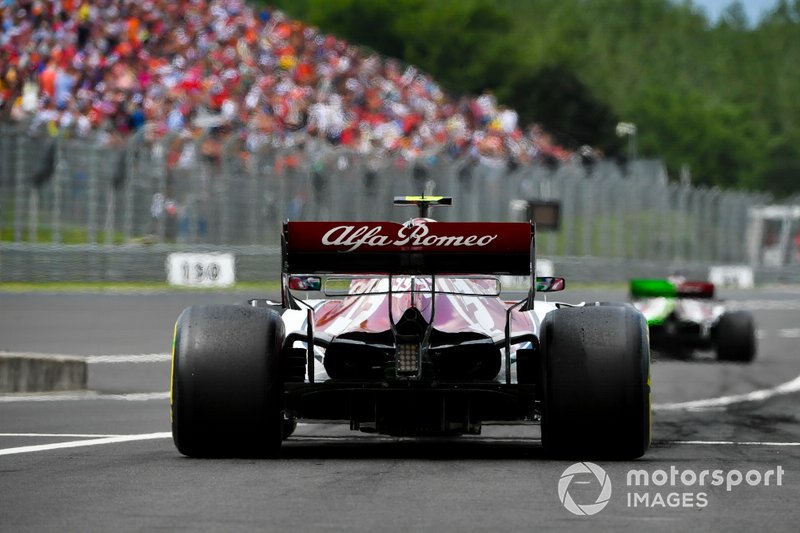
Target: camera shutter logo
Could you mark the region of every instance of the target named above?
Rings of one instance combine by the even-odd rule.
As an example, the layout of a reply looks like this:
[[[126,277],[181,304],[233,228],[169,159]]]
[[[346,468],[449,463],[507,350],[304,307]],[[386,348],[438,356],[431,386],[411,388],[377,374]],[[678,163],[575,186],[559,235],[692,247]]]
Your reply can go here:
[[[611,496],[612,490],[611,482],[609,477],[603,468],[591,462],[582,462],[571,465],[563,472],[558,484],[558,495],[561,502],[567,510],[576,515],[582,516],[593,515],[599,512],[606,507]],[[593,474],[601,488],[595,502],[588,504],[579,504],[574,501],[569,492],[569,488],[576,474]]]

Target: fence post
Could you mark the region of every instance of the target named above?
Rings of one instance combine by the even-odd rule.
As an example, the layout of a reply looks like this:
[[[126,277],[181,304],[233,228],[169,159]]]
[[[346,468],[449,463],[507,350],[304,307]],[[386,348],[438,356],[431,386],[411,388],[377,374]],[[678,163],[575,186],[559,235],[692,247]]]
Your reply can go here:
[[[632,238],[632,257],[647,257],[647,236],[646,234],[648,222],[647,217],[647,190],[649,186],[644,180],[642,176],[630,175],[627,179],[637,181],[630,186],[631,194],[630,204],[634,207],[635,218],[632,222],[633,233]]]
[[[87,239],[90,244],[97,244],[97,234],[98,230],[97,225],[98,197],[98,154],[99,146],[95,137],[90,150],[88,168],[87,213]]]
[[[135,159],[131,149],[131,145],[137,137],[134,135],[123,143],[122,165],[124,165],[124,182],[121,188],[124,196],[123,217],[123,233],[127,243],[133,238],[134,208],[135,183],[137,178],[134,165]]]
[[[222,147],[221,151],[219,185],[218,189],[220,193],[221,205],[219,211],[219,226],[217,234],[218,242],[225,244],[230,243],[231,227],[232,178],[233,170],[233,159],[236,155],[233,149],[242,135],[242,130],[236,130],[225,142]],[[252,153],[250,157],[256,157]]]
[[[687,199],[688,193],[687,186],[682,184],[675,184],[675,206],[673,236],[673,255],[675,260],[684,260],[688,258],[687,247],[688,243],[687,234],[687,226],[686,221],[689,215],[687,207]]]
[[[23,224],[23,217],[25,206],[24,186],[25,182],[23,172],[24,155],[25,151],[23,145],[24,135],[20,132],[15,136],[16,146],[15,191],[14,222],[14,241],[18,243],[22,241]]]
[[[0,121],[0,236],[2,236],[5,225],[6,211],[9,207],[10,200],[6,200],[6,194],[10,194],[11,188],[10,179],[11,175],[11,161],[12,157],[10,147],[10,142],[14,137],[9,135],[5,124]]]
[[[155,233],[159,243],[164,243],[166,239],[166,219],[167,215],[166,211],[167,191],[167,175],[164,161],[165,157],[165,151],[160,143],[156,142],[150,148],[150,153],[152,160],[153,171],[158,185],[158,192],[160,195],[160,203],[155,196],[150,199],[150,213],[151,219],[155,219]],[[128,151],[141,150],[141,144],[137,144],[135,148],[131,145],[128,146]],[[142,127],[140,131],[145,132],[149,127],[149,123]]]
[[[104,230],[104,242],[108,245],[113,244],[113,235],[115,223],[116,203],[116,194],[115,194],[113,182],[109,180],[106,187],[106,208]]]
[[[62,244],[61,224],[63,193],[63,174],[68,171],[64,155],[63,145],[65,141],[64,132],[59,132],[54,139],[55,161],[53,177],[53,197],[51,209],[52,244]]]
[[[612,200],[610,217],[614,218],[613,223],[614,231],[614,248],[610,256],[620,258],[625,256],[625,231],[627,219],[627,206],[624,200],[625,183],[621,177],[615,176],[615,184],[613,188]]]
[[[675,231],[677,196],[676,184],[668,182],[663,185],[662,189],[664,198],[665,207],[662,221],[664,225],[662,232],[662,239],[664,250],[664,258],[667,263],[675,263],[676,258],[675,239]]]
[[[747,264],[751,264],[751,258],[749,246],[747,239],[750,221],[749,211],[751,207],[762,206],[768,203],[770,199],[768,195],[759,195],[754,198],[754,195],[741,192],[737,194],[738,213],[734,220],[736,229],[732,240],[737,249],[735,257],[739,261]]]
[[[705,219],[702,226],[705,256],[704,259],[711,261],[716,260],[715,239],[716,235],[720,230],[719,202],[721,190],[717,187],[714,187],[708,190],[704,212]]]
[[[251,192],[247,196],[246,215],[247,225],[246,237],[250,244],[255,244],[258,240],[257,238],[260,219],[258,211],[258,182],[259,176],[258,167],[256,170],[248,174],[249,179],[247,185]],[[261,180],[270,180],[274,182],[274,172],[270,171],[267,176],[262,176]]]
[[[28,209],[28,241],[34,243],[38,242],[38,228],[39,210],[40,188],[28,182],[27,186],[29,190]],[[30,169],[28,170],[29,178],[32,173]],[[28,137],[28,141],[30,144],[30,138]]]
[[[659,253],[657,257],[666,262],[672,261],[672,255],[671,222],[672,206],[669,183],[667,182],[659,181],[658,186],[658,199],[659,205],[657,221],[657,240]]]
[[[614,233],[615,199],[614,195],[615,187],[615,177],[608,178],[609,183],[605,184],[599,181],[598,176],[592,176],[588,178],[594,185],[599,192],[600,206],[600,218],[597,220],[598,224],[598,240],[599,248],[596,255],[603,257],[608,257],[612,256],[612,248],[615,243]]]
[[[594,228],[593,223],[595,216],[594,204],[596,200],[596,193],[594,190],[594,185],[583,178],[577,178],[581,184],[581,192],[580,196],[581,202],[581,224],[582,246],[578,256],[593,256],[593,245],[592,240]]]
[[[730,262],[730,255],[726,249],[727,237],[732,225],[730,213],[733,199],[731,193],[723,191],[719,197],[718,208],[717,233],[715,243],[715,255],[714,260],[718,262]]]
[[[115,179],[120,169],[117,168],[109,174],[110,179],[106,179],[105,196],[105,203],[106,209],[104,217],[104,243],[108,245],[113,244],[114,240],[114,230],[116,226],[117,210],[117,201],[118,191],[115,185]],[[110,153],[117,165],[120,164],[118,157],[124,157],[117,153],[114,149],[109,149]],[[130,176],[125,175],[122,183],[120,189],[124,188]],[[120,163],[124,166],[125,162]]]

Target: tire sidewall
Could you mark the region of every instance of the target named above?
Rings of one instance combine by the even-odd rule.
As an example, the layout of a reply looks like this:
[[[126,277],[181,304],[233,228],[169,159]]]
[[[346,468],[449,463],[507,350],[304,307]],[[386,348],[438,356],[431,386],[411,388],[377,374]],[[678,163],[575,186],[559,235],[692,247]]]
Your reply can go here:
[[[564,308],[548,313],[543,324],[541,370],[542,441],[549,454],[587,457],[632,458],[642,456],[649,447],[651,419],[649,338],[645,318],[630,305],[607,305],[575,308]]]
[[[175,326],[171,386],[171,408],[173,438],[178,450],[188,456],[253,455],[262,449],[267,453],[280,445],[282,385],[280,374],[280,351],[284,336],[283,322],[275,312],[268,309],[234,305],[214,305],[188,307],[180,316]]]

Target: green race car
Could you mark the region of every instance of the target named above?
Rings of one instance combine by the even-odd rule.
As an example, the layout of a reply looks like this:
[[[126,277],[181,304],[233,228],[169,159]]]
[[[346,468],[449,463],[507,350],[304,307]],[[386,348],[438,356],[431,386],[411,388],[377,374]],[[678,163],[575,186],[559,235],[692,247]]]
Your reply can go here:
[[[727,309],[724,302],[715,298],[715,287],[713,283],[702,281],[687,281],[680,278],[664,279],[633,279],[630,283],[630,294],[633,305],[646,317],[649,328],[651,348],[655,351],[680,358],[687,358],[698,350],[715,350],[718,360],[750,363],[756,355],[755,325],[752,314],[748,311]]]

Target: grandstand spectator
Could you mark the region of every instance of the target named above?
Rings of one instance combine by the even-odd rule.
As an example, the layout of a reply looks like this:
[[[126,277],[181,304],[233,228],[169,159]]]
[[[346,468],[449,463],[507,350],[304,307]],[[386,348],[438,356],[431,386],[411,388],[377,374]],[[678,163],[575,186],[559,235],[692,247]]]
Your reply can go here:
[[[130,134],[147,122],[158,132],[198,139],[202,130],[226,125],[225,130],[215,130],[215,143],[224,144],[217,136],[245,128],[244,146],[251,152],[267,144],[273,147],[297,145],[299,137],[321,139],[331,145],[342,145],[363,153],[378,151],[395,153],[412,160],[442,153],[454,156],[468,155],[492,167],[502,167],[509,158],[516,164],[539,160],[559,161],[572,156],[536,127],[521,131],[515,111],[499,106],[490,91],[475,98],[449,99],[431,77],[397,61],[361,52],[346,42],[287,18],[280,11],[258,10],[239,0],[62,0],[51,1],[0,2],[0,107],[13,120],[31,120],[35,130],[46,124],[49,134],[65,129],[83,137],[91,131],[114,131],[120,135]]]

